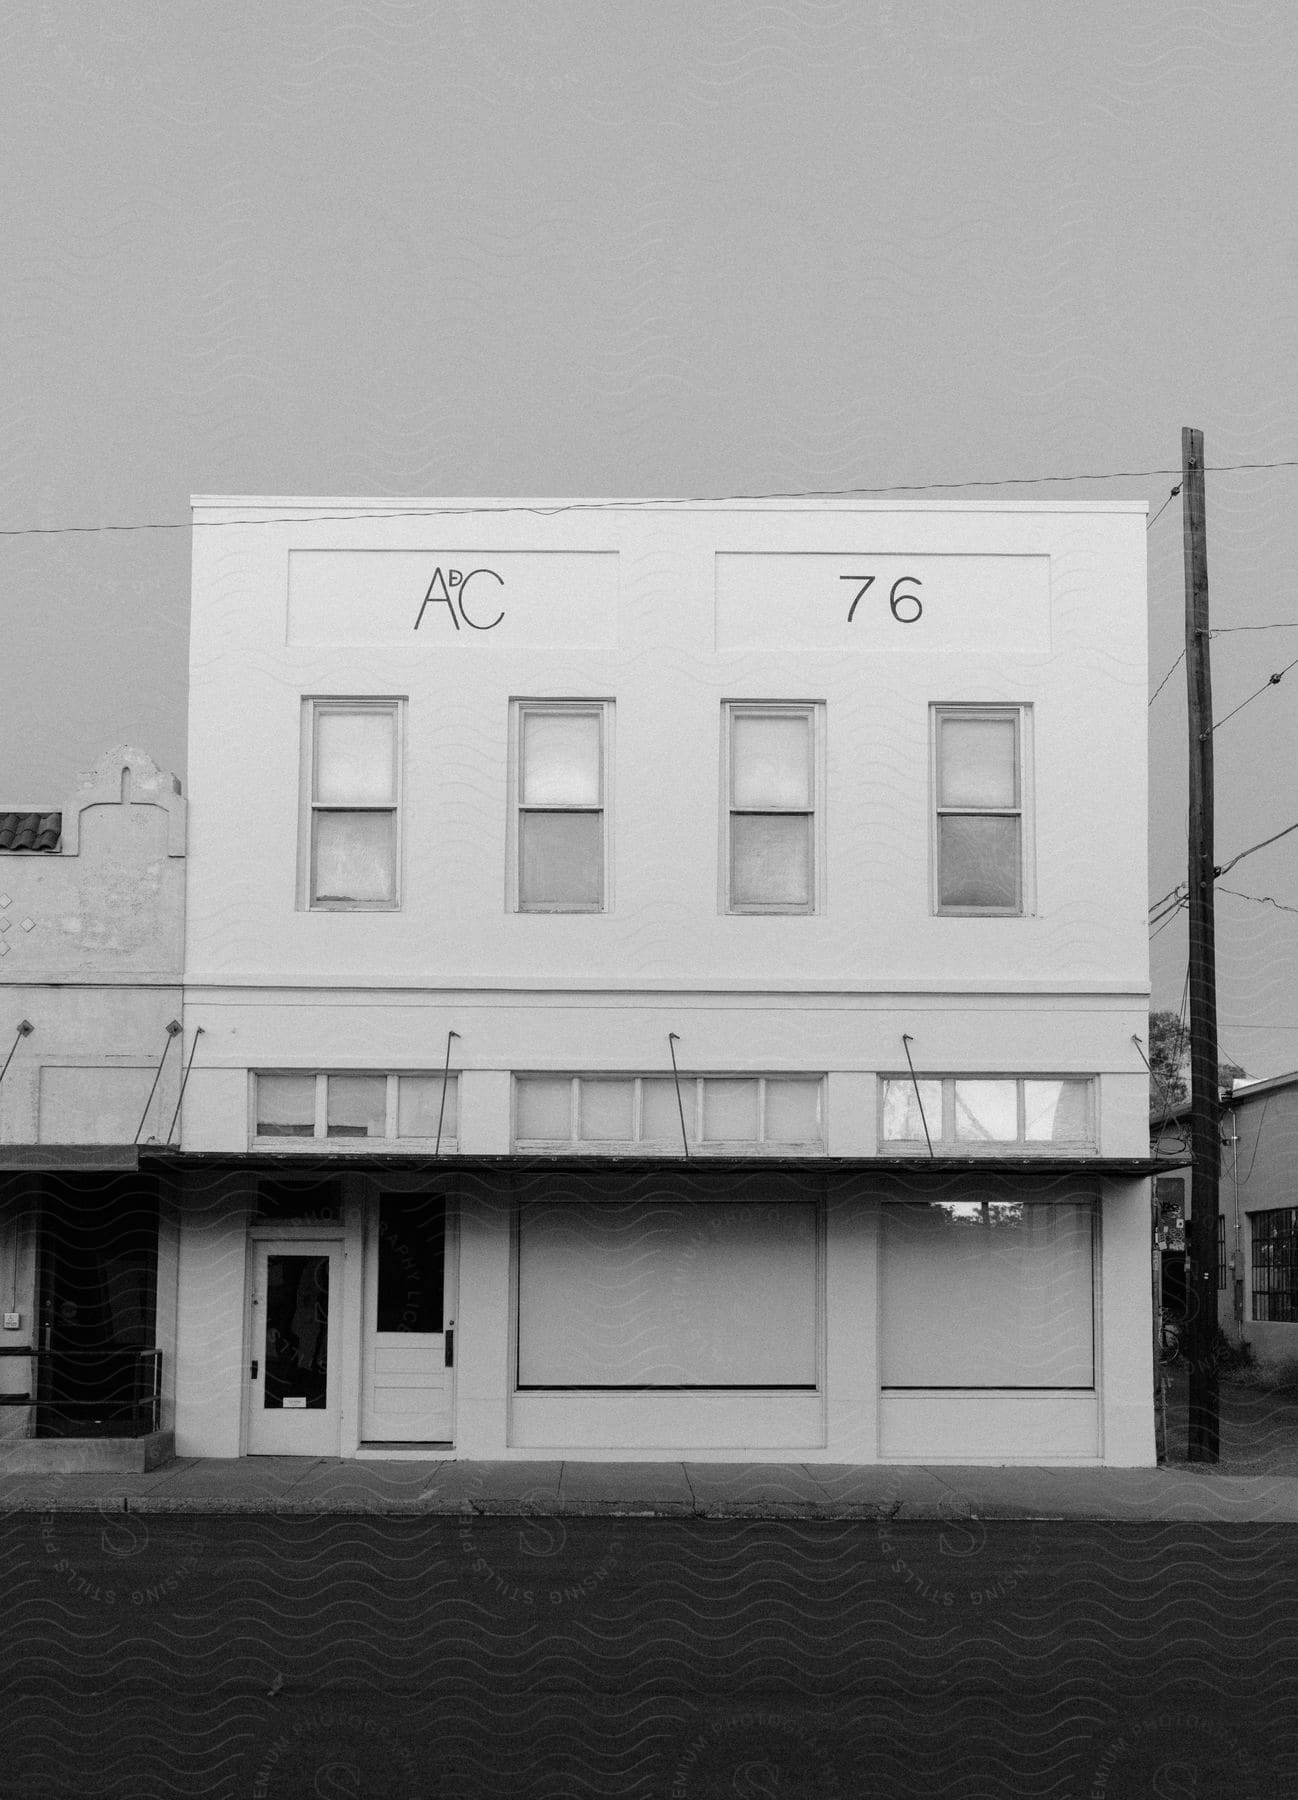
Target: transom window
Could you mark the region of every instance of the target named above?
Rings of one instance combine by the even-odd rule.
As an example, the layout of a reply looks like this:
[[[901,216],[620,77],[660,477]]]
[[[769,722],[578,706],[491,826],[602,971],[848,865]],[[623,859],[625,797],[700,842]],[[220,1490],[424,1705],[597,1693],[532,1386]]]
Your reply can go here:
[[[1097,1148],[1093,1078],[921,1076],[916,1082],[907,1073],[881,1079],[880,1140],[886,1144],[927,1153],[928,1144],[949,1154],[971,1154],[983,1149],[1017,1146],[1029,1151],[1063,1147],[1087,1151]]]
[[[724,910],[731,913],[810,913],[818,909],[818,847],[816,830],[821,759],[817,745],[822,709],[817,703],[731,702],[724,707]]]
[[[440,1132],[441,1149],[455,1148],[458,1128],[458,1081],[455,1073],[446,1078],[443,1104],[443,1073],[406,1073],[266,1072],[254,1076],[253,1140],[329,1141],[335,1148],[377,1140],[402,1140],[436,1144]]]
[[[306,905],[313,910],[388,910],[398,907],[401,701],[394,699],[309,699],[303,703],[303,862]]]
[[[512,782],[514,794],[512,846],[516,911],[604,911],[608,903],[607,763],[610,702],[515,702]]]
[[[933,858],[936,911],[941,914],[1022,914],[1025,910],[1024,756],[1023,747],[1025,707],[941,705],[933,707],[933,745],[935,813]]]
[[[705,1151],[771,1149],[820,1153],[825,1148],[821,1077],[749,1076],[681,1076],[679,1090],[671,1074],[646,1076],[527,1075],[514,1078],[514,1138],[516,1147],[575,1150],[596,1153],[642,1148],[660,1152]]]

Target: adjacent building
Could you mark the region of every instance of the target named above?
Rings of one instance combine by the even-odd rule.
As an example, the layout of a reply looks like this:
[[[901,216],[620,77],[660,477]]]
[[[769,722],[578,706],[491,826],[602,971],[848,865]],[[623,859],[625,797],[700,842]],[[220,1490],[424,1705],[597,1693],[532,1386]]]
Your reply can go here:
[[[1223,1098],[1221,1116],[1222,1155],[1218,1195],[1217,1244],[1218,1322],[1224,1333],[1250,1345],[1260,1362],[1298,1361],[1298,1207],[1294,1203],[1293,1172],[1298,1156],[1298,1072],[1235,1084]],[[1156,1271],[1164,1310],[1172,1318],[1184,1317],[1188,1294],[1185,1225],[1193,1211],[1193,1170],[1160,1173],[1155,1182]],[[1188,1157],[1189,1111],[1187,1102],[1155,1117],[1150,1126],[1155,1152],[1165,1158]]]
[[[188,1071],[178,1130],[140,1158],[178,1187],[173,1420],[182,1454],[1152,1463],[1147,1082],[1137,1043],[1147,1021],[1144,506],[801,503],[417,502],[224,498],[195,501],[184,1030]]]
[[[157,1459],[169,1444],[178,1230],[172,1185],[161,1169],[140,1171],[140,1145],[166,1145],[175,1129],[180,1095],[185,813],[179,782],[138,749],[122,746],[107,753],[62,801],[0,807],[0,1382],[0,1466],[75,1466],[79,1444],[95,1441],[94,1460],[113,1460],[112,1440],[126,1462]]]

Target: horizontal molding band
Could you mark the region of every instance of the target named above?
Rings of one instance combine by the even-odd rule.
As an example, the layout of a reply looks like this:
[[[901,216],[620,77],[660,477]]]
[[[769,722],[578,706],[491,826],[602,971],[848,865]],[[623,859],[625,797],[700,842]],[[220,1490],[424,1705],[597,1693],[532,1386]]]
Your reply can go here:
[[[412,1005],[436,997],[461,1001],[496,995],[561,1000],[571,996],[586,1004],[599,995],[621,998],[639,995],[696,1003],[745,997],[754,999],[802,997],[812,1000],[888,999],[902,1005],[923,1001],[942,1001],[951,996],[998,1001],[1020,999],[1121,1000],[1140,1007],[1148,1002],[1150,987],[1122,982],[1031,983],[1021,982],[991,984],[975,982],[783,983],[761,980],[691,984],[672,980],[627,982],[485,977],[448,980],[425,985],[379,980],[344,984],[312,979],[274,980],[259,976],[225,976],[188,978],[184,984],[187,1003],[216,1003],[229,995],[231,1003],[247,1003],[244,998],[250,991],[279,996],[286,994],[321,995],[338,1002],[372,1004],[377,995],[387,1001],[405,996]]]

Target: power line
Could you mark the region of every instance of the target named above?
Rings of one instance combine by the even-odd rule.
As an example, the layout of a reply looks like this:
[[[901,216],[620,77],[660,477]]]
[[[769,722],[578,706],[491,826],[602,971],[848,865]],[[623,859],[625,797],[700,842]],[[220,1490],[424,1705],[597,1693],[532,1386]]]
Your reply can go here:
[[[1229,862],[1216,868],[1213,875],[1218,878],[1226,873],[1244,858],[1288,835],[1298,829],[1298,820],[1296,822],[1233,857]]]
[[[1219,888],[1219,891],[1225,893],[1260,904],[1267,904],[1279,910],[1292,913],[1298,913],[1298,907],[1282,903],[1270,896],[1257,896],[1226,888]]]
[[[1147,706],[1151,707],[1177,668],[1184,659],[1185,653],[1184,648],[1168,670],[1150,698]]]
[[[1173,499],[1181,493],[1181,484],[1173,486],[1167,498],[1147,524],[1147,532],[1151,530]]]
[[[1148,911],[1154,914],[1165,902],[1184,894],[1185,886],[1184,882],[1178,882],[1173,888],[1149,906]]]
[[[1210,729],[1213,733],[1269,688],[1278,685],[1286,674],[1298,664],[1298,658],[1295,658],[1281,670],[1272,674],[1264,684],[1221,719],[1214,722]]]
[[[1156,924],[1150,932],[1150,942],[1175,919],[1183,909],[1188,906],[1188,898],[1182,898],[1162,916],[1161,920]]]
[[[368,519],[477,516],[518,513],[547,517],[570,513],[777,500],[824,499],[1122,479],[1142,479],[1180,473],[1178,469],[1156,468],[1017,477],[984,478],[856,487],[833,490],[801,490],[715,496],[684,496],[565,502],[550,506],[520,503],[496,506],[450,505],[364,512],[341,507],[323,515],[300,514],[238,519],[127,522],[53,527],[0,528],[0,538],[135,531],[168,531],[281,523],[346,522]],[[1206,472],[1255,471],[1298,467],[1298,459],[1213,465]]]
[[[1264,1100],[1262,1111],[1258,1121],[1256,1135],[1248,1170],[1242,1178],[1242,1185],[1246,1185],[1251,1176],[1260,1144],[1272,1093],[1268,1093]]]
[[[1298,629],[1298,621],[1291,621],[1252,625],[1245,625],[1233,627],[1215,627],[1210,630],[1209,636],[1214,637],[1242,632],[1264,631],[1279,629]],[[1160,682],[1147,704],[1151,707],[1176,669],[1184,659],[1185,651],[1182,650]],[[1279,682],[1280,676],[1273,676],[1266,685],[1273,685]],[[1266,690],[1260,688],[1259,693]],[[1249,698],[1255,698],[1255,694]],[[1289,667],[1294,667],[1293,663]],[[1220,723],[1224,723],[1224,718]]]
[[[1298,621],[1285,621],[1261,624],[1243,625],[1232,627],[1215,627],[1210,630],[1210,637],[1244,632],[1263,631],[1281,629],[1298,629]]]
[[[1186,897],[1186,888],[1184,882],[1178,884],[1163,897],[1151,904],[1148,910],[1151,916],[1157,913],[1168,904],[1176,905]]]

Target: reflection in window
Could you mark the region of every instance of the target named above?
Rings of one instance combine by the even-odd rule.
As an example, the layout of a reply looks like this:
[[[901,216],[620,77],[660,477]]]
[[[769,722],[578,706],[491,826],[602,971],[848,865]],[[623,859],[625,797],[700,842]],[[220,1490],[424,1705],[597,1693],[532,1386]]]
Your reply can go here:
[[[1010,1078],[923,1077],[917,1083],[909,1074],[884,1077],[881,1082],[880,1133],[883,1144],[941,1148],[960,1154],[998,1146],[1049,1147],[1088,1151],[1097,1148],[1093,1078]]]
[[[888,1203],[883,1209],[880,1287],[880,1329],[883,1385],[895,1388],[1091,1388],[1094,1384],[1092,1281],[1093,1206],[1090,1201],[1032,1204],[974,1197],[964,1201]]]
[[[956,1139],[983,1142],[1015,1142],[1018,1138],[1018,1090],[1015,1081],[957,1080],[954,1085]]]

